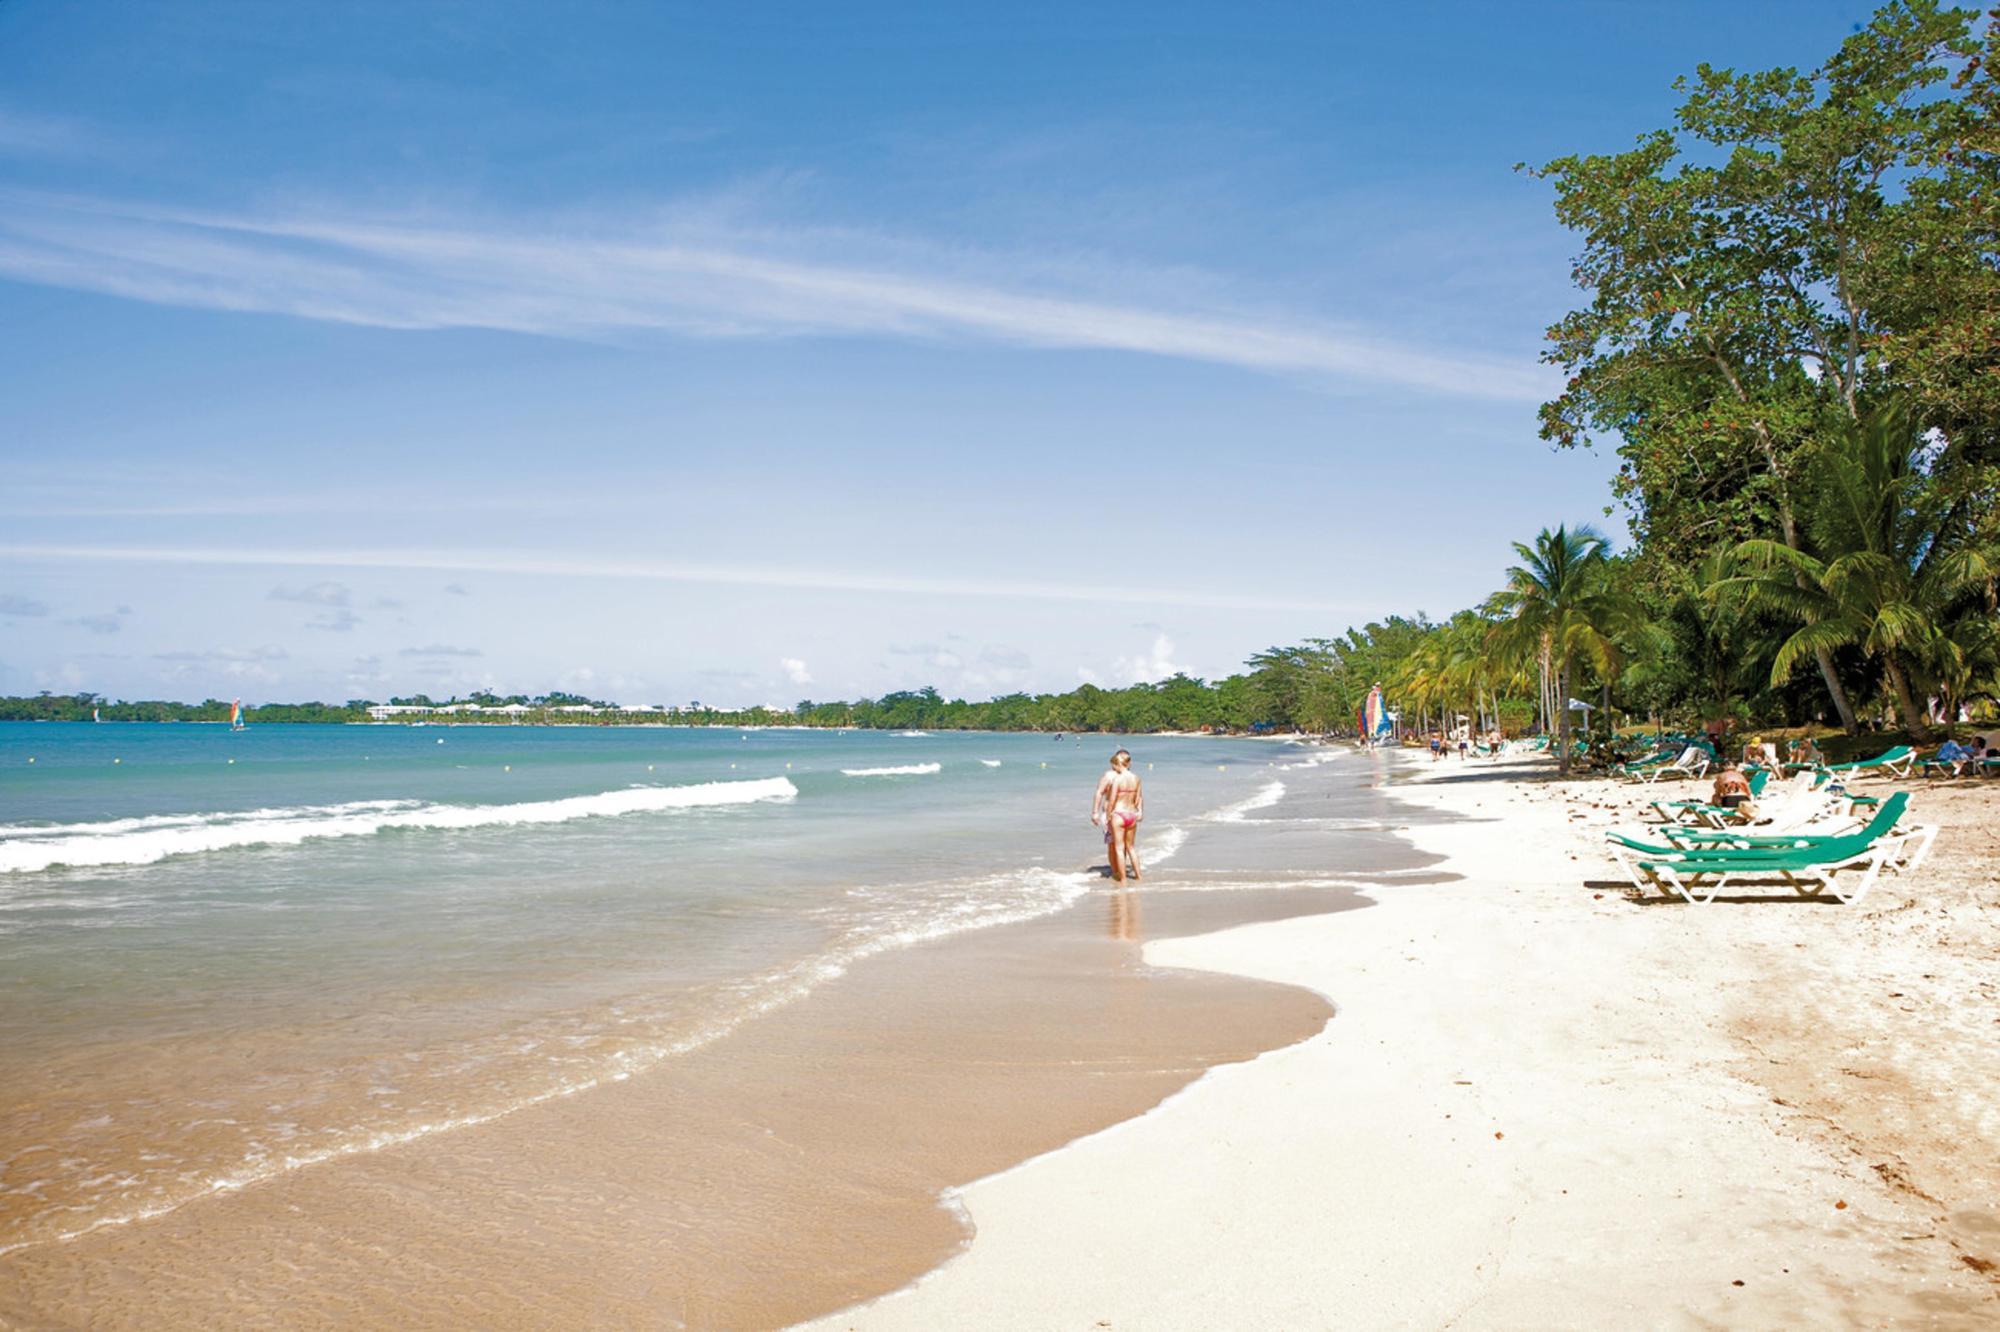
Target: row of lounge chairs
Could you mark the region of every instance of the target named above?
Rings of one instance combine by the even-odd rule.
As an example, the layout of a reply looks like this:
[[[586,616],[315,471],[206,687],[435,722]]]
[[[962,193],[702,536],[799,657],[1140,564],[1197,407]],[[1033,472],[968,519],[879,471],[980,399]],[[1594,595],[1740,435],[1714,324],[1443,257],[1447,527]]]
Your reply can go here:
[[[1780,765],[1789,772],[1812,772],[1824,778],[1871,775],[1907,778],[1920,771],[1929,776],[1937,772],[2000,771],[2000,758],[1972,758],[1951,760],[1920,757],[1910,745],[1900,745],[1871,758],[1836,764],[1817,762],[1791,762]],[[1699,778],[1716,762],[1714,751],[1705,743],[1689,743],[1669,762],[1667,750],[1615,767],[1612,774],[1636,782],[1656,782],[1666,777]]]
[[[1915,869],[1929,852],[1937,828],[1904,822],[1910,794],[1899,791],[1882,802],[1859,801],[1809,773],[1801,773],[1759,811],[1766,821],[1752,828],[1704,827],[1670,818],[1641,838],[1613,832],[1607,835],[1612,856],[1641,893],[1655,885],[1692,903],[1709,904],[1733,881],[1779,879],[1806,897],[1830,891],[1844,903],[1860,903],[1885,867],[1897,873]],[[1862,824],[1858,811],[1872,807],[1872,817]]]
[[[1661,749],[1652,755],[1613,767],[1613,775],[1636,782],[1656,782],[1666,777],[1702,777],[1716,760],[1715,751],[1705,742],[1698,741],[1686,743],[1675,757],[1672,747]]]

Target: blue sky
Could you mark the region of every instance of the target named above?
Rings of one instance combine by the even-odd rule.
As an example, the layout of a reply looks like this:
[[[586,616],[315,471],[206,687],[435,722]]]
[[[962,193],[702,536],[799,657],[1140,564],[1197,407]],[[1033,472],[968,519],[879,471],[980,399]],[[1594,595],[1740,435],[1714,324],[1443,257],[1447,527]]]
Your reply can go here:
[[[969,695],[1236,670],[1246,653],[1401,610],[1446,614],[1491,590],[1515,540],[1558,521],[1604,520],[1606,459],[1551,452],[1535,438],[1541,330],[1573,297],[1546,189],[1510,168],[1574,150],[1615,150],[1672,115],[1671,78],[1697,64],[1813,64],[1869,12],[1851,4],[832,6],[0,2],[0,693],[87,688],[118,696],[320,698],[561,687],[631,701],[785,702],[926,684]]]

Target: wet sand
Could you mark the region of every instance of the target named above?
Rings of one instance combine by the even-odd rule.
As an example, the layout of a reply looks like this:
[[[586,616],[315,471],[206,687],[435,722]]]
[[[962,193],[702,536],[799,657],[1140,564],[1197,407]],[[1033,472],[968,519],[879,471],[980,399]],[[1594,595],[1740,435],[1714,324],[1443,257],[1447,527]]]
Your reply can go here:
[[[1203,829],[1137,893],[1102,889],[1064,913],[873,958],[804,1001],[749,1023],[731,1038],[631,1080],[478,1125],[308,1169],[147,1220],[0,1257],[0,1318],[25,1326],[350,1325],[779,1326],[902,1287],[960,1250],[971,1233],[947,1191],[1144,1112],[1214,1067],[1307,1040],[1330,1020],[1333,1008],[1313,991],[1239,977],[1148,967],[1142,943],[1360,906],[1352,888],[1257,861],[1299,864],[1298,853],[1339,828],[1352,875],[1408,873],[1424,863],[1374,822],[1384,809],[1349,776],[1316,775],[1257,825]]]

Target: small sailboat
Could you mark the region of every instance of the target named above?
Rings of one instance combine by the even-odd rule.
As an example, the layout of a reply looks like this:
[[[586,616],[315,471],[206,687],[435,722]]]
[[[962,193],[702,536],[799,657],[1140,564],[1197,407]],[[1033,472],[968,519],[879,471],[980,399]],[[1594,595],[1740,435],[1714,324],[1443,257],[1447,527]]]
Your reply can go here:
[[[92,719],[93,723],[101,723],[101,718],[99,708],[93,705],[92,714]]]
[[[1360,737],[1365,744],[1372,746],[1382,742],[1392,730],[1395,715],[1387,710],[1382,695],[1380,685],[1376,684],[1371,688],[1358,712],[1357,723]]]
[[[244,729],[243,710],[240,698],[233,700],[230,721],[231,730],[239,731]]]

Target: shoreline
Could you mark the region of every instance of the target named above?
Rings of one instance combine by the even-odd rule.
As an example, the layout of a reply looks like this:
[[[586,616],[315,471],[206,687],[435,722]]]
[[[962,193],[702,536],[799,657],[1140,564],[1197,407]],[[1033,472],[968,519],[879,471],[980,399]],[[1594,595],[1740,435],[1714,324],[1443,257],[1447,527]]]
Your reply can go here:
[[[1262,924],[1146,945],[1149,964],[1295,984],[1329,996],[1339,1014],[1320,1034],[1246,1063],[1217,1067],[1148,1113],[954,1192],[977,1234],[963,1254],[901,1291],[808,1325],[819,1330],[974,1326],[1004,1310],[1008,1326],[1437,1326],[1990,1325],[2000,1308],[1991,1262],[2000,1243],[1991,1172],[2000,1133],[1990,1089],[1963,1089],[1970,1126],[1941,1106],[1996,1044],[1985,1008],[1941,1062],[1924,1024],[1870,997],[1843,1007],[1825,987],[1925,907],[2000,941],[2000,895],[1990,831],[1968,879],[1923,872],[1888,887],[1867,913],[1742,903],[1686,911],[1635,905],[1597,849],[1602,827],[1629,818],[1635,799],[1602,782],[1554,782],[1534,760],[1435,764],[1399,757],[1393,793],[1411,810],[1446,816],[1400,829],[1462,878],[1444,885],[1371,887],[1372,910]],[[1943,961],[1900,960],[1976,989],[1993,955],[1984,941]],[[1854,1069],[1855,1049],[1925,1067],[1929,1087],[1898,1085],[1883,1068]],[[1930,1159],[1895,1137],[1899,1091],[1907,1118],[1932,1119]],[[1947,854],[1978,833],[1974,805],[1939,840]],[[1895,1088],[1868,1112],[1848,1088]]]
[[[1344,884],[1287,875],[1238,852],[1263,843],[1225,807],[1133,896],[1099,888],[1062,912],[874,955],[794,1005],[748,1021],[726,1039],[620,1083],[196,1199],[162,1215],[0,1257],[0,1323],[122,1325],[227,1321],[231,1311],[282,1309],[300,1323],[383,1322],[504,1326],[559,1322],[778,1326],[907,1284],[963,1247],[964,1220],[939,1198],[954,1187],[1141,1113],[1215,1065],[1249,1059],[1322,1028],[1331,1010],[1316,995],[1241,978],[1159,971],[1141,959],[1140,933],[1203,934],[1235,923],[1358,905]],[[1370,821],[1380,812],[1375,796],[1341,763],[1284,773],[1298,793],[1317,792]],[[1356,872],[1398,871],[1422,861],[1386,835],[1349,839]]]
[[[1283,799],[1222,808],[1134,893],[1097,888],[1059,913],[877,955],[801,1003],[671,1067],[498,1120],[205,1199],[150,1221],[0,1258],[0,1326],[201,1322],[281,1309],[296,1323],[732,1325],[886,1328],[956,1326],[1650,1326],[1844,1324],[1984,1325],[2000,1312],[2000,1286],[1983,1266],[2000,1246],[2000,1103],[1968,1071],[2000,1065],[1991,965],[2000,955],[2000,851],[1983,791],[1917,784],[1920,816],[1946,824],[1931,866],[1878,887],[1865,912],[1787,898],[1695,908],[1634,898],[1615,881],[1598,834],[1662,789],[1554,779],[1541,759],[1442,761],[1391,753],[1285,764]]]

